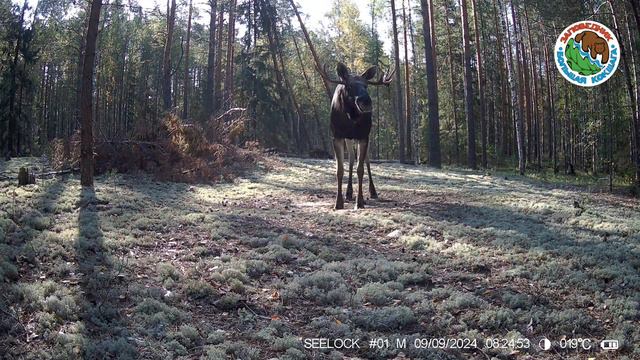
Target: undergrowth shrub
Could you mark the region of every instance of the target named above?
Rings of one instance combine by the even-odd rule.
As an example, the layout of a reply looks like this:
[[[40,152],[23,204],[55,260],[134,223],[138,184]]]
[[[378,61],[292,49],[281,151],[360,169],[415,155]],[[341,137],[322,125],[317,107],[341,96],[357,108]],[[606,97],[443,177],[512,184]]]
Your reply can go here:
[[[338,273],[330,271],[319,271],[294,279],[291,283],[287,285],[282,294],[282,298],[286,302],[294,301],[299,298],[315,302],[324,305],[342,305],[347,303],[351,298],[352,293],[342,276]]]
[[[358,315],[353,318],[355,324],[364,329],[372,331],[380,331],[399,330],[404,329],[416,323],[417,320],[412,310],[405,306],[396,306],[392,307],[386,307],[375,309],[366,309]]]
[[[398,290],[402,290],[403,286],[399,283],[392,283],[394,282],[383,284],[378,282],[366,284],[357,290],[356,296],[364,302],[367,302],[377,306],[386,305],[394,299],[399,298],[401,294]]]
[[[231,119],[220,118],[204,123],[186,122],[174,113],[165,116],[158,128],[136,130],[137,137],[132,140],[96,140],[95,145],[94,167],[96,174],[102,174],[113,170],[123,173],[145,171],[155,175],[158,179],[185,182],[208,182],[231,179],[255,165],[262,156],[257,145],[252,143],[244,149],[237,146],[244,130],[244,118],[238,117]],[[56,139],[52,141],[48,151],[53,168],[57,170],[79,167],[80,151],[80,138],[78,130],[68,140]]]

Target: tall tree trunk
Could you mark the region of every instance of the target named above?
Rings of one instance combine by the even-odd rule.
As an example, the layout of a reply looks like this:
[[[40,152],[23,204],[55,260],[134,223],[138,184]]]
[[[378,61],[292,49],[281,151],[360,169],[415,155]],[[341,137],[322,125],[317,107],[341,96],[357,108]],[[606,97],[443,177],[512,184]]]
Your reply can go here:
[[[102,4],[101,0],[93,0],[91,4],[89,19],[86,36],[86,43],[83,64],[80,106],[81,129],[81,147],[80,151],[81,183],[82,186],[93,186],[93,130],[92,117],[93,83],[94,63],[96,51],[96,44],[100,14]]]
[[[521,76],[522,75],[520,60],[521,58],[520,53],[521,41],[519,37],[518,26],[518,19],[515,12],[512,0],[510,0],[511,13],[513,21],[515,48],[515,66],[514,73],[518,80],[517,81],[520,94],[518,100],[512,104],[517,107],[516,126],[516,131],[518,154],[518,167],[520,175],[524,175],[525,171],[526,163],[525,150],[524,135],[523,110],[525,98],[523,100],[523,82]]]
[[[532,160],[535,160],[539,172],[541,169],[541,162],[540,139],[539,128],[538,105],[538,78],[539,70],[536,69],[536,58],[534,54],[534,49],[531,37],[531,29],[527,9],[525,3],[524,10],[524,17],[527,30],[527,34],[529,61],[530,66],[527,70],[531,83],[531,88],[533,91],[533,96],[530,97],[531,110],[530,110],[533,129],[532,142],[533,140],[533,153]]]
[[[214,92],[214,97],[216,106],[213,111],[215,111],[221,108],[224,103],[224,99],[222,99],[222,85],[223,81],[222,76],[222,53],[223,46],[222,46],[224,23],[224,11],[223,6],[220,6],[218,17],[217,44],[216,42],[217,47],[216,52],[215,59]]]
[[[547,36],[544,36],[544,51],[547,86],[549,115],[548,114],[549,122],[549,156],[552,160],[554,172],[555,174],[558,170],[557,143],[557,124],[555,107],[554,80],[554,73],[553,73],[555,66],[552,66],[551,54],[548,50],[549,46]]]
[[[481,156],[482,167],[487,168],[487,130],[485,108],[485,97],[484,93],[485,89],[485,81],[482,57],[482,44],[480,38],[480,29],[478,25],[478,18],[479,14],[477,7],[476,0],[471,0],[474,19],[474,28],[476,48],[476,63],[478,82],[478,90],[480,102],[480,112],[481,140],[482,155]]]
[[[475,137],[475,122],[473,110],[473,104],[474,100],[472,79],[471,58],[471,54],[469,42],[469,30],[467,6],[466,0],[461,0],[461,20],[462,28],[463,50],[464,72],[464,83],[465,105],[465,116],[467,125],[468,153],[467,159],[468,165],[472,170],[477,168],[476,160]]]
[[[190,75],[189,77],[190,69],[190,64],[189,60],[190,52],[191,27],[192,15],[192,0],[189,0],[189,7],[187,29],[186,39],[185,58],[185,67],[183,85],[184,89],[183,104],[183,119],[187,119],[189,114],[188,110],[189,106],[189,97]]]
[[[216,29],[217,7],[217,0],[209,0],[210,9],[209,38],[207,64],[207,74],[204,100],[204,104],[207,116],[210,117],[215,113],[216,105],[215,90],[214,82],[216,81],[215,76],[216,45]]]
[[[406,123],[406,148],[407,158],[409,162],[413,162],[412,133],[412,120],[411,108],[410,76],[410,65],[408,55],[408,37],[407,32],[408,20],[405,8],[405,0],[402,0],[403,29],[404,49],[405,71],[405,95],[404,93],[405,102],[404,106]]]
[[[176,0],[167,0],[167,31],[163,55],[163,108],[166,112],[172,107],[172,98],[171,81],[172,73],[171,56],[173,40],[173,35],[175,23]]]
[[[426,84],[428,95],[428,105],[429,109],[428,118],[428,123],[426,127],[427,133],[423,135],[423,139],[429,139],[428,165],[441,168],[441,151],[440,146],[438,97],[437,78],[437,72],[434,53],[436,49],[428,44],[434,45],[433,41],[431,37],[433,24],[431,21],[430,11],[433,10],[432,4],[432,0],[421,0],[421,4],[423,24],[423,34],[425,41]],[[449,26],[447,21],[447,28]]]
[[[453,44],[451,37],[451,26],[447,20],[446,24],[448,57],[449,67],[449,74],[451,93],[450,95],[454,129],[454,140],[455,162],[459,164],[461,162],[460,155],[458,116],[456,100],[456,86],[453,67],[454,63],[452,50]],[[449,19],[450,15],[448,6],[444,6],[446,19]]]
[[[610,98],[610,88],[609,84],[604,84],[606,85],[605,90],[607,106],[607,112],[606,119],[607,117],[608,139],[608,166],[609,192],[613,192],[613,174],[614,170],[613,155],[613,128],[612,126],[614,113],[612,112],[612,108]]]
[[[415,157],[421,162],[429,162],[428,158],[422,159],[421,160],[419,148],[425,148],[428,138],[419,136],[417,132],[419,127],[418,125],[423,125],[418,120],[419,116],[423,111],[423,105],[418,101],[413,101],[411,108],[412,119],[414,119],[413,124],[413,133],[417,135],[414,141],[414,149],[416,149]],[[413,67],[412,75],[415,79],[418,73],[419,65],[420,64],[419,57],[417,50],[415,30],[412,18],[412,13],[411,0],[408,0],[408,8],[407,8],[409,28],[409,35],[412,53]],[[418,87],[414,86],[410,94],[415,100],[420,98]],[[434,49],[434,64],[436,64],[437,57],[435,54],[435,45],[431,47]],[[435,44],[435,39],[432,25],[432,44]],[[433,13],[433,3],[431,2],[431,8],[430,13]]]
[[[380,158],[380,92],[379,86],[375,88],[376,93],[376,97],[375,101],[376,109],[375,113],[376,125],[375,129],[376,135],[375,140],[373,143],[373,149],[369,150],[371,154],[376,153],[376,158]],[[371,38],[374,39],[375,48],[374,49],[374,56],[373,63],[377,65],[379,62],[379,53],[380,51],[378,41],[378,37],[376,33],[376,6],[377,0],[371,0],[370,4],[371,10]],[[413,49],[415,52],[415,47]]]
[[[5,156],[17,156],[19,151],[15,145],[15,140],[19,138],[19,132],[17,128],[17,124],[18,120],[14,111],[16,94],[18,93],[17,86],[17,78],[19,55],[22,44],[22,37],[25,12],[28,7],[28,1],[25,1],[22,7],[18,28],[15,47],[13,52],[12,61],[10,67],[9,95],[8,124],[8,130],[6,134],[5,148]]]
[[[500,101],[499,107],[501,116],[501,119],[494,119],[494,129],[495,133],[494,137],[495,145],[495,159],[497,163],[501,162],[504,151],[504,135],[506,131],[501,124],[507,116],[508,106],[508,99],[506,89],[507,80],[505,81],[506,66],[505,63],[506,54],[503,50],[503,46],[501,19],[498,14],[497,0],[493,0],[494,20],[496,28],[497,60],[499,67],[499,78],[500,80],[499,95],[495,101]]]
[[[396,112],[398,136],[399,140],[398,149],[399,161],[403,164],[406,160],[405,156],[406,152],[405,141],[406,132],[403,105],[403,101],[401,79],[399,47],[398,36],[397,18],[396,15],[395,0],[390,0],[391,4],[392,26],[394,50],[394,59],[396,71],[395,76],[395,92]]]
[[[235,34],[236,0],[231,0],[229,14],[228,34],[227,45],[225,80],[225,103],[229,109],[231,108],[234,102],[234,60],[235,38]]]

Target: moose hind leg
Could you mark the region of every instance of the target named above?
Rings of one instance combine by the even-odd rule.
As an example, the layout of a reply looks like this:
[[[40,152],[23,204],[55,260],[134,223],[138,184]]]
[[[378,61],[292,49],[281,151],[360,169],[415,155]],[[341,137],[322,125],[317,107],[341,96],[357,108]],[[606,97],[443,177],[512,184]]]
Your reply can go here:
[[[336,161],[337,194],[336,200],[334,209],[339,210],[344,208],[344,201],[342,191],[342,183],[344,171],[343,165],[344,157],[344,139],[334,139],[333,142],[334,149]]]
[[[345,196],[345,201],[353,201],[353,187],[352,182],[353,174],[353,170],[355,159],[354,146],[355,144],[353,140],[345,139],[345,143],[347,150],[349,161],[349,166],[348,179],[347,188]]]
[[[368,139],[363,140],[358,140],[358,163],[357,167],[358,183],[358,191],[357,198],[355,206],[355,209],[364,208],[365,203],[363,195],[362,186],[364,174],[364,166],[368,145]]]
[[[366,160],[366,165],[368,174],[369,184],[369,188],[370,198],[373,199],[377,199],[378,197],[372,178],[371,170],[370,167],[370,163],[368,154],[367,153]]]

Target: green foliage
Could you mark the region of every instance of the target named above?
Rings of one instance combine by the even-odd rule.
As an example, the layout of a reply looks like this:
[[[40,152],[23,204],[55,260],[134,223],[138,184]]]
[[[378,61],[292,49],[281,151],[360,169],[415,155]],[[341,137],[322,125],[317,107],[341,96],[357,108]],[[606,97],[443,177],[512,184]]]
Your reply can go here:
[[[238,342],[234,342],[227,344],[226,342],[226,353],[232,355],[236,358],[240,359],[255,360],[259,360],[261,352],[258,348],[253,347],[246,343],[241,341],[236,341]]]
[[[271,267],[264,261],[260,260],[248,260],[245,264],[246,273],[249,277],[254,278],[260,277],[262,275],[270,271]]]
[[[360,327],[367,330],[383,331],[396,330],[403,330],[416,323],[416,318],[412,310],[405,306],[396,306],[392,307],[385,307],[377,309],[368,309],[359,314],[354,317],[354,322]]]
[[[356,296],[362,299],[362,302],[368,302],[374,305],[383,306],[381,305],[386,305],[394,299],[400,297],[400,294],[398,290],[402,290],[403,288],[402,284],[396,283],[368,283],[357,290]]]
[[[196,280],[188,280],[184,286],[184,290],[187,295],[192,299],[197,300],[206,300],[213,301],[218,296],[216,290],[208,283],[204,281]]]
[[[602,69],[596,65],[591,62],[588,58],[582,56],[579,51],[578,48],[579,45],[573,40],[575,39],[570,39],[566,46],[565,53],[569,67],[580,74],[586,76],[593,75],[599,73]]]
[[[146,331],[148,331],[152,334],[163,334],[169,325],[174,325],[182,321],[186,318],[186,314],[176,308],[154,299],[147,298],[137,305],[134,310],[136,318],[144,324]]]
[[[293,302],[297,298],[301,298],[307,300],[316,302],[320,304],[333,305],[338,305],[347,304],[351,297],[351,291],[346,284],[342,276],[338,273],[330,271],[319,271],[311,274],[296,278],[286,288],[282,295],[284,301]]]

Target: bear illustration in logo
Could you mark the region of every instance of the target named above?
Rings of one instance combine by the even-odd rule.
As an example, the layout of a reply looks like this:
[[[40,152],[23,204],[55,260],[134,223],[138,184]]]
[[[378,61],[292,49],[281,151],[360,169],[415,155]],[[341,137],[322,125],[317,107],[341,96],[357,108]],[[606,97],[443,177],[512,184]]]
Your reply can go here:
[[[585,31],[575,36],[575,41],[581,43],[581,47],[583,52],[589,52],[590,56],[595,60],[598,54],[602,54],[601,63],[606,64],[609,60],[609,49],[607,41],[592,31]]]

